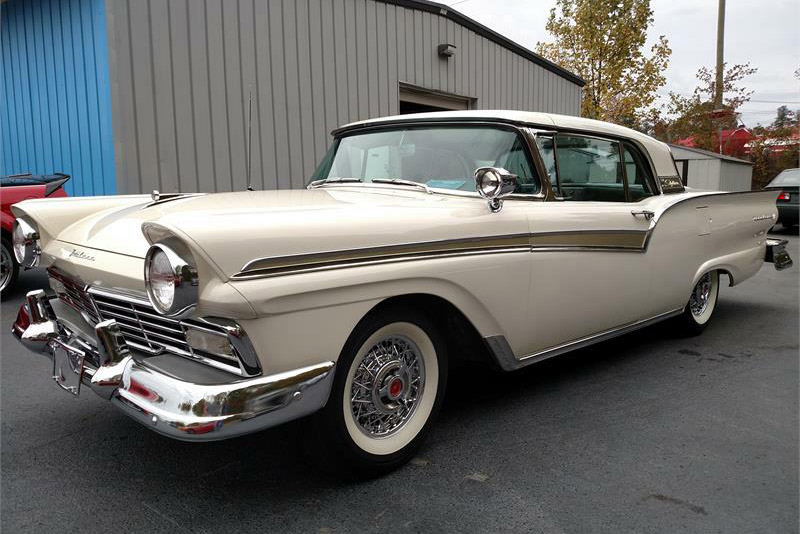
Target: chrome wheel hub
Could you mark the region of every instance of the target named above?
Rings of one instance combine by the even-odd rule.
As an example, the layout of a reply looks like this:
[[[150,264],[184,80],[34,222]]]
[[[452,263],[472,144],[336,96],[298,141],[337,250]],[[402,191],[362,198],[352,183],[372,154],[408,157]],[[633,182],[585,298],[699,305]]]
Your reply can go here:
[[[362,359],[354,373],[350,395],[350,405],[353,417],[362,432],[372,437],[385,437],[399,430],[413,415],[424,387],[424,364],[420,350],[414,342],[404,336],[391,336],[378,341]]]
[[[0,290],[4,289],[9,282],[13,269],[12,259],[8,250],[3,246],[0,250]]]
[[[694,316],[699,317],[704,313],[708,305],[712,288],[712,275],[710,272],[703,275],[697,283],[692,292],[689,304],[691,312]]]

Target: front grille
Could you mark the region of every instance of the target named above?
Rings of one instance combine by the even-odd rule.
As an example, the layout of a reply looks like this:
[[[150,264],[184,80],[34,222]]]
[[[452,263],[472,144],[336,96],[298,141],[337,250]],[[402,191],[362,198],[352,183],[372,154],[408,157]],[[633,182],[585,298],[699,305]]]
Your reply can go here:
[[[151,353],[160,353],[167,347],[180,354],[190,355],[191,351],[187,343],[183,329],[179,321],[171,319],[158,315],[149,303],[126,298],[122,298],[99,292],[95,290],[91,294],[102,320],[115,319],[119,325],[127,342],[133,343]]]
[[[180,321],[159,315],[148,301],[134,297],[91,288],[89,293],[102,320],[115,319],[127,343],[133,347],[148,353],[157,354],[165,351],[202,360],[230,371],[240,373],[241,371],[236,362],[219,355],[195,349],[188,344],[185,331],[187,326],[195,326],[200,329],[215,331],[222,336],[226,335],[223,328],[208,323],[189,320]]]
[[[51,284],[58,297],[68,305],[79,312],[87,314],[91,322],[96,324],[100,320],[91,298],[87,292],[88,287],[81,282],[69,276],[54,268],[49,268],[48,273],[52,279],[57,282]]]
[[[89,286],[55,268],[50,268],[51,285],[61,300],[74,309],[84,314],[90,323],[95,324],[103,320],[115,319],[120,328],[124,339],[132,348],[151,355],[167,352],[199,360],[218,368],[238,374],[243,374],[238,359],[195,349],[188,344],[186,337],[186,328],[193,327],[225,337],[227,333],[223,327],[205,321],[185,320],[181,321],[163,316],[157,313],[148,300],[132,295],[118,293]]]

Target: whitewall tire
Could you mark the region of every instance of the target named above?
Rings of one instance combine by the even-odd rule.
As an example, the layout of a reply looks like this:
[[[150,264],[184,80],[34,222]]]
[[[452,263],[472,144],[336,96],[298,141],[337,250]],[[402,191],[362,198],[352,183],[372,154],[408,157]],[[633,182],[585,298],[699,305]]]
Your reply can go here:
[[[358,478],[378,476],[398,467],[413,457],[424,439],[441,404],[447,377],[446,348],[432,321],[418,311],[402,307],[392,307],[373,312],[360,322],[348,340],[337,362],[333,387],[325,408],[309,420],[313,438],[307,447],[313,456],[327,470]]]
[[[692,289],[689,299],[683,312],[678,318],[678,321],[681,325],[683,332],[688,335],[696,335],[702,332],[712,318],[717,305],[719,292],[720,278],[719,271],[714,270],[703,274],[697,281]]]

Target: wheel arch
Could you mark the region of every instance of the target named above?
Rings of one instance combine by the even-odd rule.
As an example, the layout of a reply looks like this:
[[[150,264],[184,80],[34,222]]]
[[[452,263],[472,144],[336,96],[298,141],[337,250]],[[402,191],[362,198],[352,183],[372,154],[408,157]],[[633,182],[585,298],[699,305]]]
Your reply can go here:
[[[739,271],[736,266],[719,259],[713,259],[704,263],[698,268],[693,277],[689,291],[694,287],[702,276],[707,272],[716,270],[721,275],[726,275],[728,279],[728,286],[731,287],[739,283]]]
[[[483,337],[469,318],[454,304],[448,300],[438,295],[427,293],[408,293],[385,298],[368,311],[354,329],[371,315],[392,307],[405,307],[422,312],[431,320],[444,340],[448,353],[448,360],[451,365],[461,365],[471,362],[490,363],[494,362],[484,342]]]

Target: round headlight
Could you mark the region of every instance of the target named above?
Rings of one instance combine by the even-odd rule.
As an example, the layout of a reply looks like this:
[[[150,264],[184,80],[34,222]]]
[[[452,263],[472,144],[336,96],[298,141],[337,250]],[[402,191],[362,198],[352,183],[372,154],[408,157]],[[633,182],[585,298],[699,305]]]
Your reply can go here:
[[[17,219],[14,224],[12,235],[13,247],[14,255],[17,262],[25,268],[30,268],[34,267],[38,264],[40,255],[39,236],[38,231],[29,223],[23,219]]]
[[[184,251],[180,254],[164,244],[160,243],[150,246],[145,259],[145,283],[149,299],[154,308],[161,314],[180,318],[188,316],[196,306],[198,291],[198,279],[195,263],[189,251]]]

